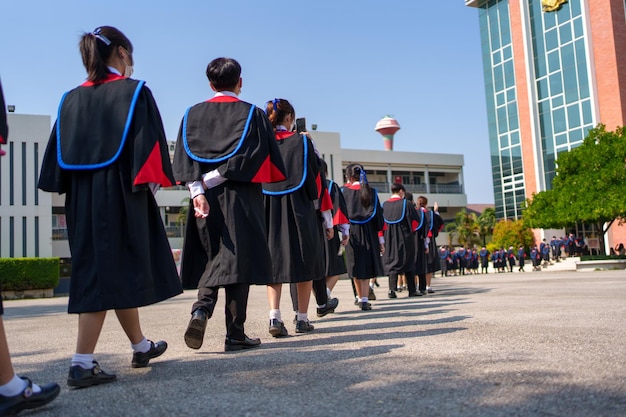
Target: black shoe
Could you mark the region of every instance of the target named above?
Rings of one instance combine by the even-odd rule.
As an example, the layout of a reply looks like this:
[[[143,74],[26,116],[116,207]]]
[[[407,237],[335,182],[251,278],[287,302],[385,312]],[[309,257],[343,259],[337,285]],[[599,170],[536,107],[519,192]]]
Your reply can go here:
[[[227,338],[225,340],[224,351],[237,351],[246,349],[250,349],[259,347],[261,343],[261,340],[257,338],[250,338],[244,335],[244,340],[239,340]]]
[[[371,300],[376,300],[376,296],[374,292],[373,288],[370,287],[368,295],[368,299]]]
[[[81,388],[108,383],[116,380],[116,375],[107,373],[102,370],[97,362],[93,360],[94,368],[85,369],[78,365],[72,366],[70,368],[69,375],[67,381],[67,386]]]
[[[411,297],[423,296],[424,295],[420,292],[416,292],[418,291],[414,292],[409,292],[408,296]]]
[[[155,343],[150,341],[151,346],[148,352],[134,352],[133,355],[131,365],[132,368],[140,368],[148,366],[149,360],[160,356],[166,351],[168,346],[166,341],[159,341]]]
[[[360,305],[360,309],[363,311],[367,311],[372,310],[372,307],[370,303],[368,302],[361,302]]]
[[[279,337],[283,337],[288,336],[288,332],[283,322],[282,322],[277,319],[271,319],[270,322],[269,328],[269,332],[272,336],[277,338]]]
[[[357,296],[357,298],[355,298],[354,305],[357,306],[360,304],[360,300]]]
[[[0,416],[11,416],[16,415],[22,410],[38,408],[50,402],[56,398],[60,392],[60,386],[55,383],[51,383],[40,386],[41,391],[35,394],[32,389],[32,381],[27,378],[20,378],[28,384],[21,393],[14,396],[6,396],[0,395]]]
[[[203,309],[199,308],[192,313],[192,317],[189,323],[186,331],[184,337],[185,342],[188,347],[194,349],[198,349],[202,346],[203,340],[208,318],[207,312]]]
[[[327,300],[326,306],[321,308],[317,308],[317,317],[323,317],[327,315],[327,314],[334,313],[335,310],[338,305],[339,301],[337,298],[332,298]]]
[[[388,293],[388,298],[397,298],[396,292],[391,290]]]
[[[427,293],[429,294],[433,294],[436,292],[430,288],[428,290],[427,288]]]
[[[314,330],[314,326],[310,324],[311,323],[307,320],[299,320],[296,325],[295,333],[306,333],[310,332]]]

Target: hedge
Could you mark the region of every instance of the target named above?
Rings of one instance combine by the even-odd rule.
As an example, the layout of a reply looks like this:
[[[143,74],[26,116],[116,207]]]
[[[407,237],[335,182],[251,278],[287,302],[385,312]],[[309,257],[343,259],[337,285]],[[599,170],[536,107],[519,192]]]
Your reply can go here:
[[[581,261],[587,261],[608,260],[626,260],[626,255],[604,255],[606,256],[600,255],[586,255],[581,257]]]
[[[59,258],[0,258],[0,286],[2,290],[22,291],[23,290],[55,288],[59,282]]]

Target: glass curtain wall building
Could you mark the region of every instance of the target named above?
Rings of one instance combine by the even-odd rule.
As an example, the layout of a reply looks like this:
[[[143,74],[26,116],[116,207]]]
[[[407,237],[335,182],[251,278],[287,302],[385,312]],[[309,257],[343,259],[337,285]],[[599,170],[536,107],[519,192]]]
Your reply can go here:
[[[550,189],[554,177],[558,154],[580,145],[590,129],[601,122],[609,129],[624,125],[626,86],[626,18],[624,0],[466,0],[465,5],[478,8],[489,130],[489,134],[496,212],[498,218],[515,219],[520,217],[525,199],[534,193]]]

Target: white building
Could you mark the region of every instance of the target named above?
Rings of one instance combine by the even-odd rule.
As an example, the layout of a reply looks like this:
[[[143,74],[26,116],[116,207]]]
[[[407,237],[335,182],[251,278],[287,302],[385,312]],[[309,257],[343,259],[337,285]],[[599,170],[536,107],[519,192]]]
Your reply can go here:
[[[0,257],[70,257],[64,211],[64,196],[40,191],[36,187],[43,154],[49,137],[51,126],[49,116],[41,116],[8,114],[9,143],[2,148],[8,152],[0,161]],[[355,162],[361,163],[366,170],[370,184],[378,190],[382,202],[388,198],[391,183],[400,182],[416,196],[423,195],[427,197],[431,206],[435,201],[439,203],[441,216],[446,220],[453,220],[457,213],[468,205],[463,184],[463,155],[347,149],[341,149],[340,133],[313,131],[311,133],[317,148],[329,167],[329,179],[343,184],[343,171],[348,164]],[[182,249],[183,229],[181,210],[186,204],[188,193],[184,186],[159,190],[156,196],[172,249]],[[174,154],[174,144],[170,142],[170,155]],[[444,236],[439,242],[447,243]]]

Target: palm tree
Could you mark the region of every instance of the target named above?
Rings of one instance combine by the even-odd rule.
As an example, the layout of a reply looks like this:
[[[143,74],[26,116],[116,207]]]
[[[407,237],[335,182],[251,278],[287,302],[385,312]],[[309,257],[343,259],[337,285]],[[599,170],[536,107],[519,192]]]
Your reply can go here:
[[[486,241],[487,237],[493,235],[493,231],[497,221],[494,208],[486,208],[483,212],[477,219],[479,236],[482,238],[483,246],[486,246]]]
[[[464,209],[456,214],[455,218],[455,222],[447,225],[445,230],[450,233],[451,237],[456,237],[460,245],[466,247],[470,247],[479,242],[478,224],[476,216],[474,213],[469,213]]]

